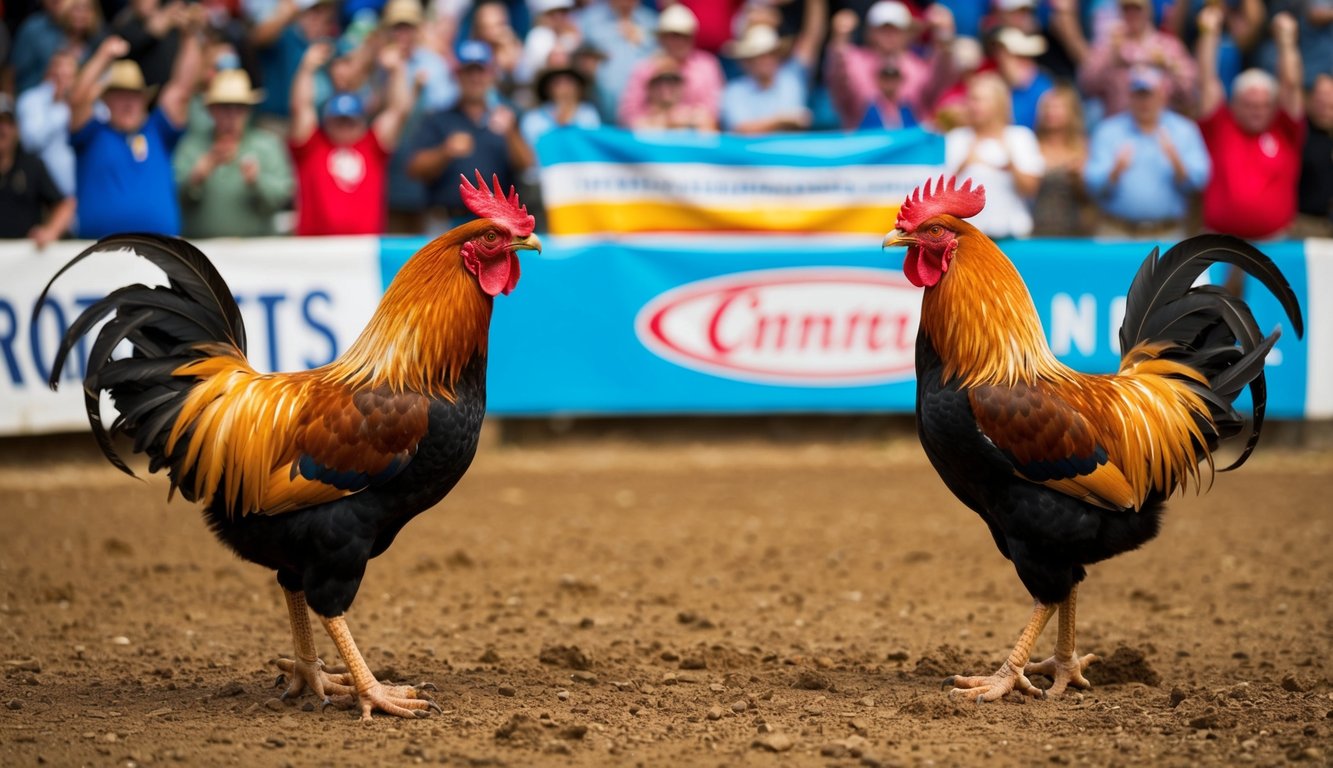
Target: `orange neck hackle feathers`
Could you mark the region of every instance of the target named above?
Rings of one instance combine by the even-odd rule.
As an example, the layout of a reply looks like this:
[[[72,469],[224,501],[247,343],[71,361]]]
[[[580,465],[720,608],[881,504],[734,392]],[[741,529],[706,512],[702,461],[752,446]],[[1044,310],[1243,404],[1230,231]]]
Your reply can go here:
[[[356,385],[386,385],[395,391],[411,390],[452,399],[453,386],[470,360],[486,353],[493,299],[482,292],[473,276],[465,268],[458,252],[463,244],[492,226],[486,219],[480,219],[462,225],[428,243],[408,260],[388,287],[378,307],[365,329],[347,351],[325,369],[331,378]]]

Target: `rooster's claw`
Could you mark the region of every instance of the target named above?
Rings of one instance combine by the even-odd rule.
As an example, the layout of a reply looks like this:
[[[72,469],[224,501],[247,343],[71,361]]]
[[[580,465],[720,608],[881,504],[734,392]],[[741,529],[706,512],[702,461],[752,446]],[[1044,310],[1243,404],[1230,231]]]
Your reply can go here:
[[[949,676],[942,681],[940,686],[942,690],[944,689],[953,687],[955,684],[956,676]]]
[[[270,686],[274,688],[283,687],[286,683],[286,679],[285,674],[280,673],[276,678],[272,686]],[[284,696],[285,699],[285,693]]]
[[[430,682],[423,682],[416,686],[417,690],[422,691],[426,690],[433,691],[438,691],[438,687],[434,684]]]

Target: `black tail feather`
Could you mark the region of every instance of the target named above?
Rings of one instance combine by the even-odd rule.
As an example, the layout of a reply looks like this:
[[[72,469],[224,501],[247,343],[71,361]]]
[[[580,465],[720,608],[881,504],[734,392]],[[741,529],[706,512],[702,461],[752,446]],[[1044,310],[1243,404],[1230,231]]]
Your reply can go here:
[[[53,283],[72,267],[95,253],[129,250],[153,263],[166,274],[168,286],[129,285],[119,288],[83,311],[71,324],[60,343],[48,383],[56,388],[71,350],[99,322],[110,317],[98,332],[91,346],[84,381],[85,408],[95,440],[108,460],[123,472],[134,475],[114,447],[113,436],[123,433],[133,438],[133,451],[148,453],[152,471],[171,463],[165,455],[165,442],[192,382],[172,375],[182,364],[215,353],[220,346],[245,354],[246,339],[242,316],[230,289],[210,261],[193,245],[181,239],[151,234],[126,234],[107,237],[81,252],[59,270],[39,296],[33,311],[34,324]],[[107,390],[120,414],[108,428],[101,419],[100,395]],[[115,349],[127,341],[133,350],[129,357],[114,357]]]
[[[1267,391],[1263,362],[1281,334],[1277,330],[1264,338],[1246,302],[1222,289],[1211,285],[1194,286],[1194,282],[1211,265],[1218,262],[1233,264],[1258,279],[1278,298],[1298,338],[1304,334],[1299,302],[1283,274],[1266,254],[1241,239],[1224,235],[1202,235],[1184,240],[1162,255],[1155,248],[1137,272],[1126,297],[1125,314],[1119,335],[1123,353],[1144,342],[1169,341],[1176,346],[1163,355],[1199,370],[1208,380],[1207,385],[1192,386],[1210,410],[1213,426],[1204,432],[1210,449],[1244,431],[1245,420],[1233,407],[1234,400],[1248,386],[1252,395],[1251,428],[1239,457],[1223,470],[1233,469],[1244,463],[1256,445],[1263,426]]]

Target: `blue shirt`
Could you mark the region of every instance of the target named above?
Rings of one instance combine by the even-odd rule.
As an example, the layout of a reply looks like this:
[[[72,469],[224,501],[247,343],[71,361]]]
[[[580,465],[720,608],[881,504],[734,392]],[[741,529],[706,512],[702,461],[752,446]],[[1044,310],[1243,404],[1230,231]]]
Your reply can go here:
[[[464,131],[473,137],[474,147],[472,156],[453,159],[439,176],[426,184],[426,201],[429,206],[442,209],[452,216],[469,216],[462,202],[459,179],[461,174],[475,183],[476,170],[489,181],[493,173],[497,174],[503,189],[517,183],[518,179],[511,164],[505,137],[490,130],[487,124],[487,115],[475,123],[456,105],[449,109],[424,115],[410,142],[413,152],[438,146],[451,134]]]
[[[519,124],[520,132],[529,146],[535,149],[539,139],[547,133],[563,126],[556,119],[554,104],[545,103],[525,113]],[[602,125],[598,111],[590,104],[585,102],[579,104],[567,126],[583,129],[596,129]]]
[[[737,125],[750,121],[797,113],[806,110],[807,92],[803,67],[793,59],[788,59],[778,70],[769,86],[765,89],[754,79],[747,74],[727,84],[722,94],[720,110],[720,122],[723,130],[734,130]]]
[[[1122,113],[1103,120],[1093,132],[1084,174],[1088,191],[1103,211],[1119,219],[1138,222],[1180,221],[1187,214],[1190,195],[1203,187],[1209,179],[1211,164],[1202,136],[1195,122],[1173,112],[1163,111],[1157,132],[1143,134],[1129,113]],[[1182,183],[1177,183],[1172,165],[1161,147],[1159,131],[1165,131],[1180,157],[1186,177]],[[1110,182],[1111,171],[1122,148],[1132,147],[1132,160],[1115,183]]]
[[[76,185],[78,192],[78,237],[93,240],[117,232],[135,231],[174,235],[180,234],[180,216],[171,154],[184,129],[174,126],[160,109],[154,109],[139,132],[127,135],[114,129],[104,120],[94,117],[69,137],[76,156]]]
[[[257,107],[257,112],[287,118],[290,113],[290,93],[295,74],[309,43],[295,24],[289,24],[268,47],[259,49],[258,56],[264,91],[264,100]]]
[[[606,59],[599,67],[596,80],[597,105],[604,119],[613,120],[616,114],[619,96],[624,90],[636,65],[655,51],[657,43],[655,35],[657,12],[640,4],[631,12],[631,19],[644,33],[637,45],[621,34],[618,17],[606,3],[596,3],[583,10],[579,23],[585,38],[606,54]]]
[[[11,51],[11,63],[15,72],[15,91],[20,93],[39,84],[45,76],[50,58],[66,43],[66,34],[44,11],[38,11],[24,20],[16,31]]]
[[[1053,80],[1044,72],[1039,69],[1033,80],[1027,85],[1021,88],[1017,87],[1011,89],[1012,97],[1013,123],[1035,130],[1036,126],[1038,102],[1043,94],[1053,87]]]
[[[865,115],[858,128],[862,130],[868,130],[883,129],[887,127],[891,130],[902,128],[912,128],[918,125],[910,109],[905,105],[896,105],[897,120],[891,127],[887,125],[878,103],[872,102],[869,106]]]

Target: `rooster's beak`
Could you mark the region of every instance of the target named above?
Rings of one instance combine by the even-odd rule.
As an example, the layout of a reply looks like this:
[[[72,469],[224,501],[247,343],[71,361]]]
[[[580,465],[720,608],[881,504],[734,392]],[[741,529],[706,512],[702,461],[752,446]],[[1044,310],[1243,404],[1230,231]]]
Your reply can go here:
[[[917,244],[917,239],[902,232],[901,230],[895,229],[886,234],[882,242],[882,248],[905,246],[911,246]]]
[[[511,244],[511,250],[534,250],[540,253],[542,249],[541,241],[535,233],[522,238],[515,238]]]

